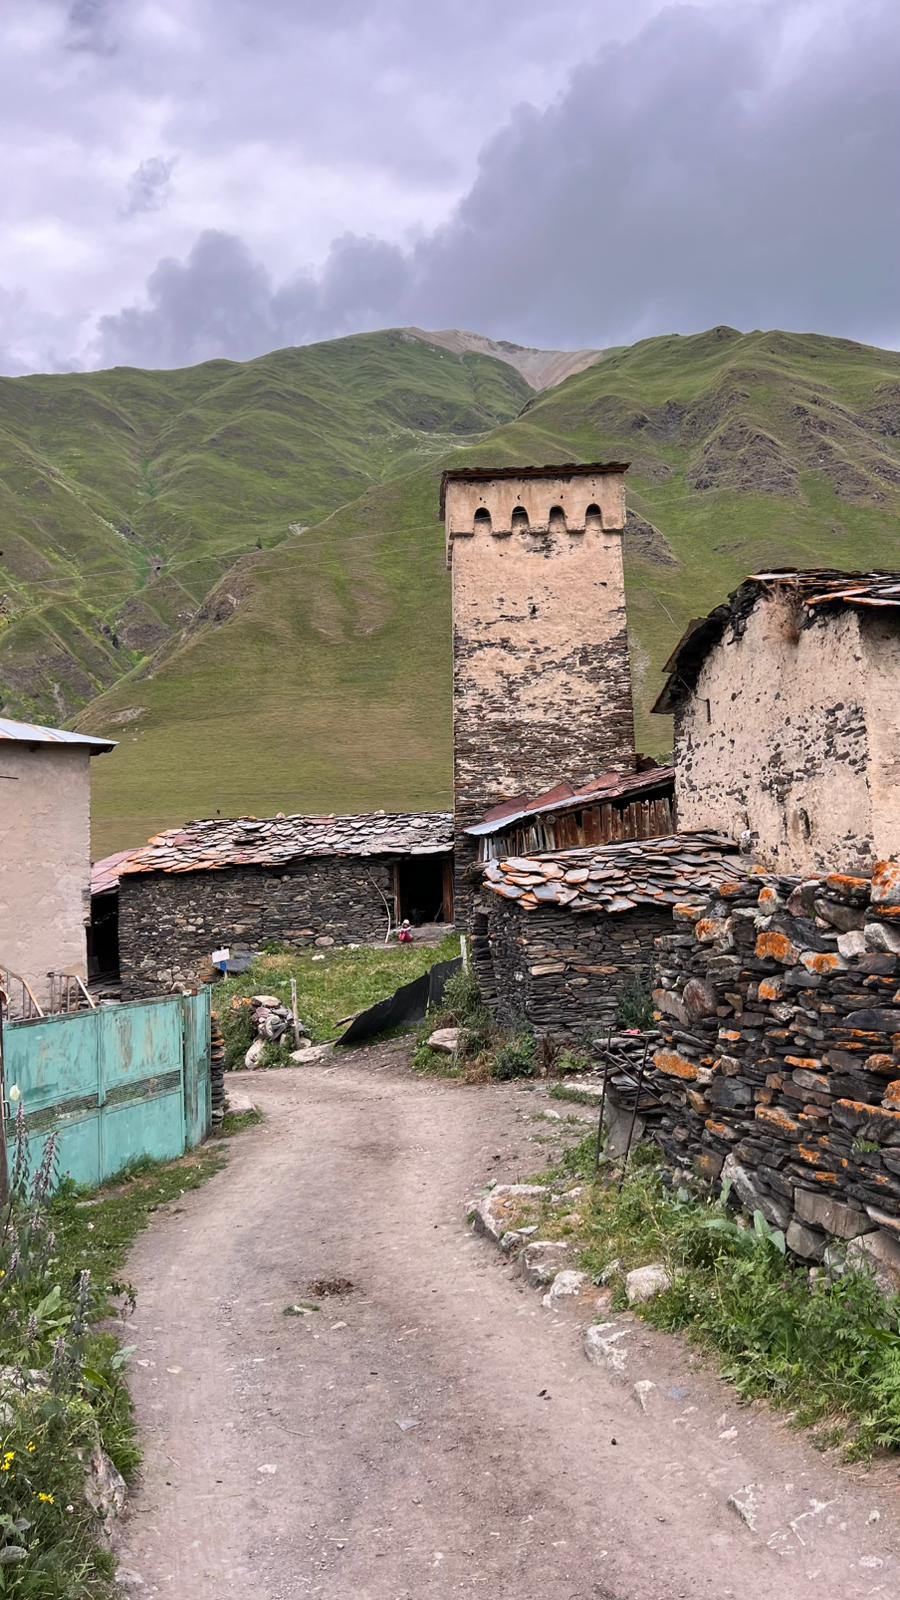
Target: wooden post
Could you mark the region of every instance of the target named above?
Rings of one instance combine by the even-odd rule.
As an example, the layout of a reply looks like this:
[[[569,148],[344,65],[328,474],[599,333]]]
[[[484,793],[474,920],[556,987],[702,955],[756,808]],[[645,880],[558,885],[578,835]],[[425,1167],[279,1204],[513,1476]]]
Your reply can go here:
[[[297,1013],[298,999],[296,978],[292,975],[290,979],[292,1019],[293,1030],[295,1049],[300,1049],[300,1037],[299,1023]]]
[[[6,1098],[6,1083],[4,1063],[3,1036],[4,1012],[7,1001],[6,992],[0,987],[0,1209],[5,1209],[9,1201],[9,1179],[7,1137]]]

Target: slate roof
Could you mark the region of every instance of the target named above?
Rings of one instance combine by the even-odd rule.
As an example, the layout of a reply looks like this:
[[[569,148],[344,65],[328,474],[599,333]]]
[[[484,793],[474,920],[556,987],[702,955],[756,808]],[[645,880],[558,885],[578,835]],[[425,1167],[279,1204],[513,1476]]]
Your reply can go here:
[[[750,576],[720,605],[703,618],[691,622],[664,667],[668,679],[652,709],[656,713],[670,713],[694,688],[707,655],[720,642],[729,626],[740,636],[747,618],[761,597],[782,589],[798,596],[807,612],[806,623],[812,622],[816,614],[830,609],[853,608],[874,608],[891,613],[900,621],[900,572],[853,573],[831,569],[779,569]]]
[[[95,883],[113,887],[110,878],[157,872],[178,873],[222,870],[245,865],[278,867],[300,858],[340,856],[419,855],[451,852],[453,845],[453,821],[451,813],[396,814],[376,813],[348,816],[278,816],[267,819],[244,818],[197,821],[156,835],[144,846],[97,862],[92,870],[92,893],[103,892]]]
[[[127,850],[120,850],[91,865],[91,896],[113,891],[118,887],[121,867],[133,852]]]
[[[542,906],[559,906],[575,912],[617,914],[648,906],[670,906],[682,903],[703,905],[718,886],[745,875],[746,868],[733,841],[712,832],[675,834],[661,838],[491,861],[483,870],[482,887],[530,911]]]
[[[115,741],[107,740],[64,730],[22,722],[0,717],[0,740],[28,744],[58,744],[86,746],[98,753],[107,752],[115,748]]]
[[[520,796],[486,811],[483,821],[466,829],[466,833],[475,837],[488,836],[505,830],[520,820],[577,809],[586,805],[619,800],[639,799],[659,788],[673,788],[675,771],[673,766],[659,766],[640,773],[607,772],[576,787],[564,782],[529,799]]]

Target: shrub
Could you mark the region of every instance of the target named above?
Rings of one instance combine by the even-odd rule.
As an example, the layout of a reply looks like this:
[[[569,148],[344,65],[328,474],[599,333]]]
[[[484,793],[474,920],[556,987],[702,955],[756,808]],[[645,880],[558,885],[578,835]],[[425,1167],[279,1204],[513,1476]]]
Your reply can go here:
[[[621,1029],[637,1029],[644,1030],[653,1027],[654,1013],[652,995],[642,975],[637,973],[621,992],[618,999],[616,1018],[616,1026]]]
[[[519,1077],[533,1077],[537,1069],[537,1042],[533,1034],[522,1034],[508,1038],[501,1042],[494,1052],[490,1067],[490,1076],[499,1081],[505,1081]]]

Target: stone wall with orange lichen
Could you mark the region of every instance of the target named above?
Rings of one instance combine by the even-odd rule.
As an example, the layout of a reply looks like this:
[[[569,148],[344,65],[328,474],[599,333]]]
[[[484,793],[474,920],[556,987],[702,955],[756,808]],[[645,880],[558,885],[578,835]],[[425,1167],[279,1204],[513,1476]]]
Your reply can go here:
[[[749,870],[703,908],[675,907],[676,930],[658,940],[658,977],[654,997],[663,1038],[654,1060],[654,1084],[663,1105],[655,1133],[673,1167],[715,1182],[728,1177],[742,1203],[785,1231],[789,1247],[803,1259],[817,1261],[840,1239],[861,1262],[869,1258],[900,1273],[900,864],[881,861],[868,878],[838,874],[803,881]]]

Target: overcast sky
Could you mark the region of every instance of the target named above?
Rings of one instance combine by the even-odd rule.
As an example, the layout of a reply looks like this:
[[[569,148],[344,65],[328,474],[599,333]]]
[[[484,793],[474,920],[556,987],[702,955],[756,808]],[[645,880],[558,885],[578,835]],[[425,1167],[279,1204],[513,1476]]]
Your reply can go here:
[[[244,358],[281,346],[385,325],[457,326],[548,347],[601,346],[717,324],[808,329],[900,346],[900,5],[897,0],[707,0],[663,6],[658,0],[0,0],[0,372],[130,364],[176,366],[216,356]]]

